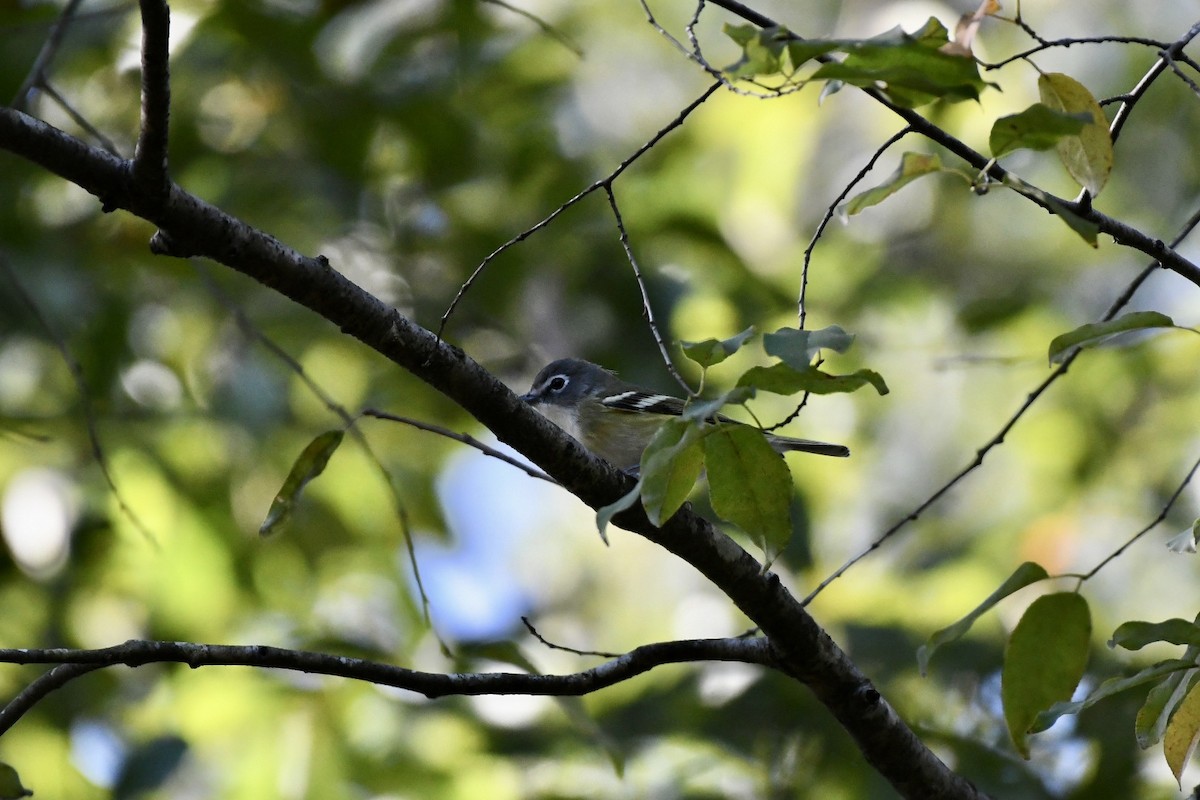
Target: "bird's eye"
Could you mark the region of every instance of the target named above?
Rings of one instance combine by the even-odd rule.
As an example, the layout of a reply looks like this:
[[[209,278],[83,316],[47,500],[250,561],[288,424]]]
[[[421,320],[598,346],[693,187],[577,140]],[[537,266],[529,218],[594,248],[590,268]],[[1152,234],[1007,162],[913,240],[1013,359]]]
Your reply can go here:
[[[548,386],[549,390],[553,392],[559,392],[566,388],[569,381],[565,376],[557,375],[549,381]]]

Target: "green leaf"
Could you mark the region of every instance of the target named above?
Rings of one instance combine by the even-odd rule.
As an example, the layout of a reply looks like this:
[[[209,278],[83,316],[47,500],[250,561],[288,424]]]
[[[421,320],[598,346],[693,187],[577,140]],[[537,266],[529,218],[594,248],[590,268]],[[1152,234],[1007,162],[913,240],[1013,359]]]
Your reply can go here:
[[[842,208],[845,213],[851,216],[880,203],[913,181],[923,176],[942,171],[943,167],[941,160],[936,154],[926,154],[911,152],[905,152],[902,157],[900,166],[882,183],[850,199]]]
[[[1163,738],[1165,758],[1173,774],[1182,789],[1181,776],[1184,768],[1200,742],[1200,686],[1193,686],[1171,716]]]
[[[708,433],[704,440],[705,460],[707,466],[710,495],[713,509],[719,516],[743,529],[762,546],[768,562],[784,548],[791,535],[790,504],[793,487],[790,474],[781,455],[772,449],[763,433],[749,426],[737,425],[721,425]]]
[[[642,503],[651,522],[657,526],[671,518],[686,500],[703,470],[705,453],[701,443],[703,436],[700,424],[680,418],[669,421],[660,428],[646,448],[641,458]]]
[[[317,436],[302,452],[293,465],[281,488],[274,499],[266,517],[259,530],[260,536],[268,536],[278,531],[283,524],[288,520],[306,485],[323,472],[330,458],[340,445],[344,435],[344,430],[331,430]]]
[[[839,48],[840,44],[839,40],[806,39],[793,39],[787,43],[786,50],[791,67],[793,71],[797,69],[810,60],[816,58]]]
[[[1057,702],[1069,700],[1084,672],[1088,657],[1091,629],[1090,613],[1085,599],[1074,591],[1041,596],[1030,605],[1013,631],[1006,646],[1001,678],[1001,693],[1006,722],[1013,742],[1022,757],[1029,759],[1027,735],[1040,714]]]
[[[33,792],[23,787],[16,769],[6,763],[0,763],[0,800],[15,800],[33,795]]]
[[[1010,172],[1004,177],[1004,185],[1023,195],[1046,205],[1050,211],[1061,219],[1078,235],[1093,248],[1098,248],[1099,224],[1080,215],[1055,197],[1032,185],[1025,182]]]
[[[755,391],[753,387],[745,386],[738,386],[716,397],[689,402],[680,415],[682,419],[693,421],[715,421],[715,417],[725,405],[742,404],[754,397]]]
[[[867,385],[872,385],[881,396],[890,392],[882,377],[872,370],[862,369],[847,375],[831,375],[811,366],[803,370],[797,370],[786,364],[780,363],[766,367],[758,366],[750,369],[739,378],[738,386],[752,386],[756,389],[784,395],[789,395],[804,391],[820,394],[853,392]]]
[[[642,481],[639,477],[637,484],[627,493],[612,503],[597,510],[596,522],[599,534],[604,544],[609,545],[606,533],[607,526],[616,515],[631,508],[638,501],[643,485]]]
[[[929,661],[940,646],[957,640],[967,633],[977,619],[992,608],[1002,600],[1019,590],[1034,583],[1049,578],[1046,570],[1035,562],[1024,562],[1001,585],[971,612],[951,625],[937,631],[918,649],[917,655],[920,672],[925,676]]]
[[[1108,643],[1109,647],[1121,647],[1128,650],[1138,650],[1149,644],[1157,642],[1165,642],[1176,645],[1200,646],[1200,625],[1184,619],[1175,618],[1156,623],[1136,621],[1125,622],[1118,627]]]
[[[1132,688],[1162,679],[1165,676],[1180,675],[1183,670],[1194,667],[1194,663],[1179,659],[1175,659],[1156,663],[1129,676],[1107,679],[1083,700],[1072,702],[1059,702],[1040,714],[1031,729],[1032,733],[1048,729],[1058,718],[1070,714],[1075,714],[1103,700]]]
[[[1061,363],[1077,348],[1093,347],[1115,335],[1135,330],[1176,327],[1170,316],[1149,310],[1129,313],[1114,319],[1103,322],[1086,324],[1052,339],[1049,348],[1049,359],[1051,364]]]
[[[1038,87],[1042,102],[1052,109],[1069,114],[1085,113],[1090,117],[1090,122],[1082,128],[1078,135],[1064,137],[1056,144],[1060,158],[1071,176],[1094,197],[1103,189],[1113,168],[1114,156],[1107,120],[1098,102],[1088,89],[1073,78],[1061,73],[1048,73],[1039,76]]]
[[[997,158],[1019,149],[1045,150],[1055,146],[1065,136],[1079,134],[1086,124],[1092,121],[1091,115],[1085,112],[1069,113],[1054,109],[1042,103],[1036,103],[1021,112],[998,119],[993,125],[989,138],[989,144],[993,157]]]
[[[799,370],[807,369],[820,349],[830,349],[839,353],[845,353],[851,346],[855,337],[847,332],[839,326],[835,325],[813,331],[790,328],[783,328],[763,336],[763,346],[766,353]]]
[[[1182,701],[1200,681],[1200,670],[1195,668],[1196,658],[1195,648],[1189,648],[1181,662],[1183,666],[1173,670],[1157,685],[1148,692],[1146,699],[1136,715],[1134,732],[1139,747],[1146,749],[1162,740],[1171,716]]]
[[[878,89],[897,105],[912,108],[940,99],[955,101],[978,99],[980,91],[987,85],[980,76],[977,63],[971,58],[941,50],[949,41],[946,29],[935,18],[930,18],[922,29],[914,34],[908,34],[898,28],[868,40],[844,43],[841,49],[848,53],[843,61],[823,64],[812,76],[812,80],[836,80],[865,88]]]
[[[726,24],[722,30],[743,49],[742,59],[723,70],[730,79],[752,78],[761,75],[772,75],[780,72],[784,50],[792,36],[784,27],[759,28],[749,25],[733,26]]]
[[[737,351],[755,332],[752,326],[736,335],[724,340],[709,339],[699,342],[681,342],[681,347],[684,355],[702,367],[707,368],[720,363]]]

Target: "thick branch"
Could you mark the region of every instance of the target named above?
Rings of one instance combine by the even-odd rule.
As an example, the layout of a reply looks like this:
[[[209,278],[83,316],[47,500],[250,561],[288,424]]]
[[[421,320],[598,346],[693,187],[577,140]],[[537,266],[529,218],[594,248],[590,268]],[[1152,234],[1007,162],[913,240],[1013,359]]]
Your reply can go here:
[[[566,675],[546,675],[515,673],[437,673],[423,672],[362,659],[274,647],[214,645],[179,642],[131,640],[121,645],[99,649],[0,649],[0,663],[27,664],[52,663],[58,665],[37,679],[0,711],[0,736],[39,700],[74,678],[100,668],[118,665],[137,667],[152,663],[183,663],[191,667],[235,665],[288,670],[349,678],[412,691],[431,698],[453,695],[508,695],[579,696],[602,689],[666,664],[705,661],[726,661],[774,666],[770,648],[763,638],[731,638],[671,641],[641,646],[591,669]]]
[[[14,109],[0,109],[0,145],[93,193],[109,208],[124,208],[159,227],[151,248],[166,255],[203,255],[247,275],[307,307],[446,395],[593,508],[612,502],[631,488],[632,478],[597,459],[518,398],[510,390],[463,353],[371,296],[335,271],[324,257],[308,258],[172,184],[165,203],[136,190],[127,179],[127,164]],[[788,591],[739,546],[685,507],[660,529],[650,524],[639,506],[617,517],[617,525],[638,533],[688,562],[719,588],[767,635],[778,667],[806,684],[851,734],[869,762],[905,796],[931,799],[980,797],[976,789],[932,753]]]
[[[140,129],[133,165],[134,179],[144,192],[153,195],[164,195],[168,188],[168,139],[170,99],[168,54],[169,50],[169,10],[165,0],[140,0],[142,24],[142,96]]]

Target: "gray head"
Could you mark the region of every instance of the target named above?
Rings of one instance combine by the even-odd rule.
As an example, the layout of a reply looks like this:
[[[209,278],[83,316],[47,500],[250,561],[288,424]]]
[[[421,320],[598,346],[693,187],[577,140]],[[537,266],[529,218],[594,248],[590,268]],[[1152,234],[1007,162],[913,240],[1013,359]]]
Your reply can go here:
[[[569,407],[577,405],[581,399],[594,393],[597,387],[601,387],[616,379],[611,372],[595,364],[577,358],[566,358],[554,361],[543,368],[536,376],[529,392],[520,398],[532,405],[544,404]]]

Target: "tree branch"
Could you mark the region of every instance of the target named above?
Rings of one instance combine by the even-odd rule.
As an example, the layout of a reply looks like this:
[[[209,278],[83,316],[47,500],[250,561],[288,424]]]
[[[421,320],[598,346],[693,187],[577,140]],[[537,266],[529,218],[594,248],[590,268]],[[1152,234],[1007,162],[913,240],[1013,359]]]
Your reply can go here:
[[[255,645],[241,646],[138,640],[102,649],[0,649],[0,663],[58,665],[32,682],[0,711],[0,736],[40,700],[76,677],[101,668],[119,665],[137,667],[153,663],[183,663],[194,669],[206,666],[244,666],[279,669],[341,677],[412,691],[430,698],[458,695],[578,696],[597,691],[667,664],[701,661],[742,662],[774,667],[772,652],[765,638],[682,640],[644,645],[617,656],[596,667],[576,673],[555,675],[498,672],[490,673],[435,673],[419,671],[368,660],[316,652]]]
[[[589,453],[462,352],[358,287],[332,268],[324,257],[310,258],[170,183],[165,202],[138,190],[127,177],[126,163],[14,109],[0,109],[0,146],[96,194],[108,210],[123,208],[159,227],[150,249],[163,255],[202,255],[240,272],[307,307],[446,395],[594,509],[612,502],[631,489],[633,479]],[[970,798],[982,796],[969,781],[950,770],[920,739],[779,581],[733,541],[685,507],[659,529],[650,524],[639,505],[615,517],[614,523],[641,535],[691,564],[731,599],[765,633],[779,668],[807,685],[852,736],[869,762],[905,797]]]
[[[140,129],[132,167],[134,179],[144,192],[154,195],[165,195],[169,185],[168,170],[168,140],[170,101],[169,72],[169,9],[165,0],[139,0],[142,22],[142,96]]]

